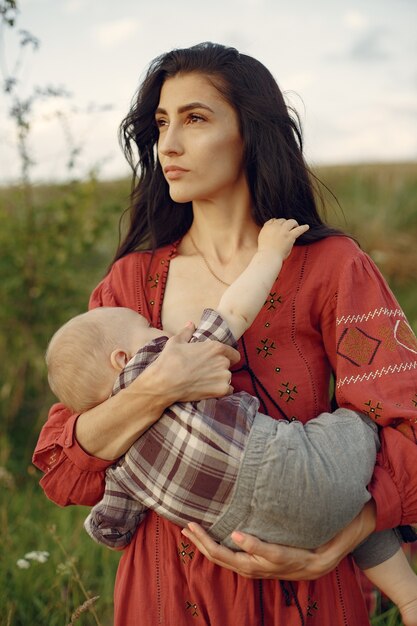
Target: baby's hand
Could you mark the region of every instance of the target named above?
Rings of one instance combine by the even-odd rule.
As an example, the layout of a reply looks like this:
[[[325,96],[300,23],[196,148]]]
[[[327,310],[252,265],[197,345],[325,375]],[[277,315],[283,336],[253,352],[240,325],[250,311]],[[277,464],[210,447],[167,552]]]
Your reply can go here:
[[[288,257],[297,238],[308,230],[309,226],[305,224],[300,226],[296,220],[292,219],[276,218],[272,218],[265,223],[260,232],[258,238],[258,251],[264,250],[273,251],[280,254],[283,260]]]

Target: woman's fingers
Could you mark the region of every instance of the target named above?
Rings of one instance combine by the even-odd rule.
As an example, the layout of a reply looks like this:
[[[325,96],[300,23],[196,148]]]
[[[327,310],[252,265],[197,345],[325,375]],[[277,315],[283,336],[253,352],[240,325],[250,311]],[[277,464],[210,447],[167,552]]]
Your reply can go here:
[[[249,535],[239,532],[232,533],[232,537],[241,551],[235,552],[213,541],[201,527],[193,523],[182,531],[209,560],[223,567],[234,571],[242,576],[250,578],[280,578],[288,580],[300,580],[317,578],[330,570],[323,571],[323,556],[310,551],[273,544],[269,544]]]
[[[190,340],[195,329],[195,326],[193,322],[189,321],[181,331],[175,335],[170,339],[171,343],[188,343]]]
[[[264,542],[250,535],[237,531],[233,532],[231,537],[241,551],[235,552],[215,542],[201,527],[194,523],[190,523],[187,528],[182,531],[209,560],[225,568],[230,569],[243,576],[253,578],[279,578],[289,580],[314,580],[326,574],[334,569],[343,557],[350,553],[354,548],[375,529],[375,505],[371,499],[364,507],[357,517],[343,530],[325,545],[315,550],[308,550]]]
[[[221,397],[232,393],[233,389],[230,384],[231,377],[230,366],[240,360],[240,353],[230,346],[217,341],[207,341],[188,343],[194,329],[194,325],[186,326],[181,332],[170,338],[159,356],[148,368],[152,368],[154,377],[158,384],[159,389],[164,389],[168,404],[179,401],[191,401],[200,400],[204,398]]]
[[[197,342],[197,345],[204,346],[202,350],[207,352],[210,356],[224,356],[227,360],[227,367],[238,363],[241,357],[238,351],[231,346],[230,346],[214,340],[210,342]],[[175,335],[171,337],[167,343],[167,346],[174,344],[187,344],[190,340],[195,330],[195,326],[193,322],[189,321],[181,331]]]

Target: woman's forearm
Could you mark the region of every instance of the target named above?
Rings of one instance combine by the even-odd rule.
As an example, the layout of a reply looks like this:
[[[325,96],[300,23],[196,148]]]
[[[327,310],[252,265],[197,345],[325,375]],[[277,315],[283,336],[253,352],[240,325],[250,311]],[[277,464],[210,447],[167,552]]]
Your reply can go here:
[[[108,460],[114,460],[124,454],[139,436],[157,420],[169,402],[161,392],[157,393],[149,372],[145,370],[135,382],[134,388],[130,386],[101,404],[87,411],[79,416],[76,424],[75,433],[77,440],[83,449],[90,454]]]
[[[158,358],[141,373],[128,387],[98,406],[80,415],[77,421],[75,433],[78,442],[87,453],[108,460],[116,459],[125,453],[138,437],[160,417],[165,408],[178,401],[191,401],[211,397],[220,397],[230,392],[230,365],[236,363],[240,358],[239,353],[231,347],[216,341],[188,343],[194,330],[194,325],[189,325],[168,341]]]

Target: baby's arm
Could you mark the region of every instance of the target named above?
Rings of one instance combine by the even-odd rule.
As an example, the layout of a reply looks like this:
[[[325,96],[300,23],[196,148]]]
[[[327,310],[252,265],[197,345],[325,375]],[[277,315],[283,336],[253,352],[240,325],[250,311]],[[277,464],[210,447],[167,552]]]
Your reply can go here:
[[[117,467],[109,468],[106,473],[106,481],[105,490],[102,500],[94,506],[84,523],[85,529],[92,539],[112,549],[123,549],[129,544],[138,526],[144,520],[147,510],[140,501],[131,496],[121,483],[117,480],[117,476],[121,461]]]
[[[265,301],[281,269],[283,261],[288,257],[297,238],[309,229],[308,225],[299,226],[295,220],[278,219],[274,218],[265,223],[259,234],[258,241],[258,249],[247,267],[242,273],[228,288],[223,295],[216,309],[228,325],[235,339],[239,339],[252,323]]]
[[[403,626],[417,626],[417,577],[411,568],[405,555],[401,548],[390,558],[377,566],[364,570],[364,574],[368,577],[370,581],[395,603],[401,613]]]

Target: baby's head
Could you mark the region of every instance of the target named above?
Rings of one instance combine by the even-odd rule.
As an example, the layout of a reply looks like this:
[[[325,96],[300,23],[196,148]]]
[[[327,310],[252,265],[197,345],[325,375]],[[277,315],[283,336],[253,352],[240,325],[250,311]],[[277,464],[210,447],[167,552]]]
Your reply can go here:
[[[51,389],[60,401],[75,412],[82,412],[100,403],[109,397],[118,375],[135,353],[148,342],[162,335],[161,331],[151,327],[145,318],[129,308],[115,307],[99,307],[71,319],[54,334],[48,346],[46,354],[46,362],[48,370],[48,381]]]

